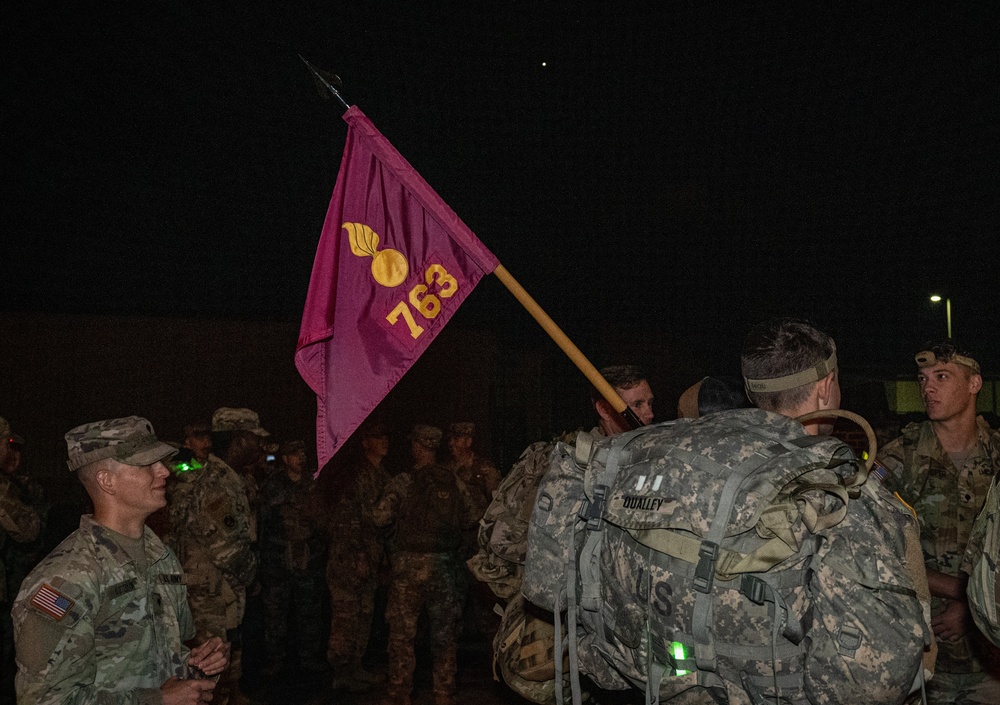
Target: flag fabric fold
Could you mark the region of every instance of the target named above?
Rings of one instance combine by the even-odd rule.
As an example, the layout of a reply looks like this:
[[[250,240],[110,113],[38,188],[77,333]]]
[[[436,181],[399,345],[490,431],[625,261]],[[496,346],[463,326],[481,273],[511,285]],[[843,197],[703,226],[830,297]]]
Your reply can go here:
[[[317,395],[317,455],[322,468],[425,350],[479,281],[499,265],[495,257],[355,105],[343,116],[349,128],[342,162],[319,242],[310,281],[295,356],[296,369]]]

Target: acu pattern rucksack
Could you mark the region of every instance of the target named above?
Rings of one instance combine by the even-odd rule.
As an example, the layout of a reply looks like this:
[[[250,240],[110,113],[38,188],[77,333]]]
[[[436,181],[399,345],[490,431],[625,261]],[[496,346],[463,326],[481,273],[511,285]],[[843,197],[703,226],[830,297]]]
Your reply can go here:
[[[523,574],[531,515],[539,485],[549,466],[556,441],[544,441],[530,444],[501,482],[480,523],[478,535],[478,552],[466,562],[473,577],[488,585],[494,594],[502,601],[501,622],[493,640],[494,653],[493,666],[495,680],[502,678],[509,687],[524,699],[544,705],[555,703],[555,638],[551,615],[536,606],[526,603],[520,592]],[[561,436],[562,443],[571,444],[577,433],[573,432]]]
[[[522,592],[532,602],[553,611],[561,635],[560,612],[565,610],[572,691],[576,702],[581,671],[605,689],[645,688],[648,703],[665,699],[712,703],[900,703],[919,681],[921,659],[930,635],[928,612],[916,593],[915,568],[906,568],[903,527],[915,524],[912,513],[867,477],[850,448],[835,439],[805,435],[800,424],[771,412],[749,409],[713,414],[694,421],[660,424],[589,444],[582,435],[574,447],[558,446],[540,488],[531,522]],[[556,675],[556,700],[563,700]]]
[[[527,548],[528,530],[535,497],[540,483],[549,466],[551,454],[557,444],[553,441],[539,441],[528,446],[501,482],[480,523],[477,540],[478,544],[477,554],[467,562],[470,570],[477,579],[487,584],[497,597],[508,600],[519,593]],[[570,443],[575,434],[562,437],[563,442]]]

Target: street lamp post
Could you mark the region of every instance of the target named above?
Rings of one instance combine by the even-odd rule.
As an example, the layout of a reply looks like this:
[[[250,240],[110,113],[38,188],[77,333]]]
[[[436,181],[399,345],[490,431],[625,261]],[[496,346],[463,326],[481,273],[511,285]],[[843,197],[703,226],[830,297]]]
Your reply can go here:
[[[952,337],[952,329],[951,306],[950,298],[944,298],[945,302],[947,326],[947,335],[950,340]],[[929,299],[936,304],[942,300],[942,296],[934,294]]]

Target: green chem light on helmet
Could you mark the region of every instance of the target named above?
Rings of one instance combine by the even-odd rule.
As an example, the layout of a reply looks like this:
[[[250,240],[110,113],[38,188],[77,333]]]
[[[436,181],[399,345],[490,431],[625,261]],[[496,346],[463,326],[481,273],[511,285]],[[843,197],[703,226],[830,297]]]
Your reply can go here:
[[[176,474],[181,474],[202,469],[204,465],[193,457],[193,452],[189,449],[181,449],[177,454],[170,459],[167,463],[169,469]]]
[[[685,647],[681,642],[673,641],[675,642],[671,642],[670,649],[672,655],[675,662],[683,661],[687,659],[687,655]],[[682,676],[687,675],[690,671],[675,668],[675,676]]]

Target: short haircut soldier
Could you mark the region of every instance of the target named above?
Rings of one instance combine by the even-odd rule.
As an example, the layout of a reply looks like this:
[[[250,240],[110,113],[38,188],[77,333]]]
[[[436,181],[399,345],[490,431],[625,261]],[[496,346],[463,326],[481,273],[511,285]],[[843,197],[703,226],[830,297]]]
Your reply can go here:
[[[748,333],[741,357],[741,365],[748,397],[758,408],[774,411],[796,407],[808,397],[811,383],[821,379],[837,368],[836,346],[832,338],[807,321],[794,318],[777,318],[757,325]]]
[[[648,380],[646,371],[637,365],[612,365],[601,369],[600,374],[613,388],[624,390],[630,389]],[[595,403],[604,398],[597,389],[591,387],[591,400]]]

